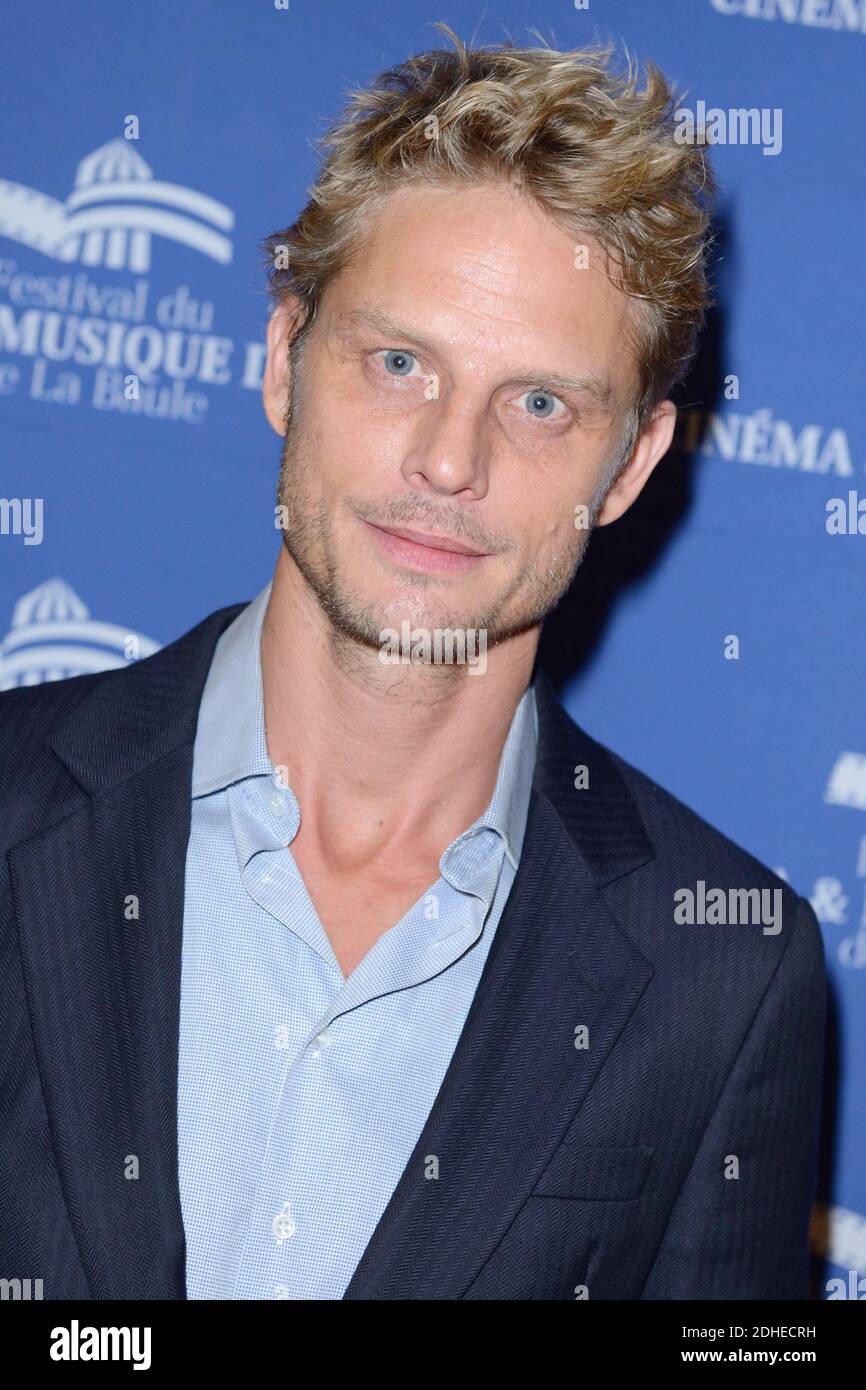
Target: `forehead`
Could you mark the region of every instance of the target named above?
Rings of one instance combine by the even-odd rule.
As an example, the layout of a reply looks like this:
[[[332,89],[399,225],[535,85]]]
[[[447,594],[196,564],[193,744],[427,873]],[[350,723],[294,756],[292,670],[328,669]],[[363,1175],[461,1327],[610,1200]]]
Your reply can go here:
[[[374,303],[392,318],[415,325],[418,331],[470,356],[479,368],[509,359],[537,361],[553,370],[593,372],[607,376],[624,397],[633,389],[631,352],[623,351],[631,328],[631,309],[627,297],[609,281],[601,248],[590,236],[567,232],[529,197],[499,183],[440,186],[409,185],[385,196],[370,214],[354,257],[334,283],[330,302],[338,312],[350,311],[356,303]]]

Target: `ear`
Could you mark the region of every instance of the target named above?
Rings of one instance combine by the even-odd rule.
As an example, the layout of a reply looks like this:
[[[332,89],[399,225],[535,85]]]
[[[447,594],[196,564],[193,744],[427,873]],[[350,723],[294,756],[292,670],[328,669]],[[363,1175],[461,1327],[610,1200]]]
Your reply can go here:
[[[272,427],[281,438],[285,436],[288,414],[291,402],[291,380],[289,366],[289,347],[300,325],[301,315],[301,302],[294,295],[290,295],[273,310],[268,323],[266,332],[267,354],[262,391],[263,406],[267,418]]]
[[[627,511],[639,495],[657,464],[670,447],[676,423],[677,409],[672,401],[666,399],[656,407],[650,420],[636,442],[629,460],[621,470],[608,492],[596,519],[596,525],[606,525],[618,519]]]

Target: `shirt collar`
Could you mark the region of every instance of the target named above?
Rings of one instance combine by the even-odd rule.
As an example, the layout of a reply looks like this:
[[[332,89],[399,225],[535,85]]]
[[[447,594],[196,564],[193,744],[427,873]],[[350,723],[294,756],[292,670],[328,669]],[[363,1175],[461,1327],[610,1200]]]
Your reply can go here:
[[[264,720],[260,650],[261,628],[272,585],[270,581],[223,633],[216,646],[202,696],[193,754],[192,797],[206,796],[251,776],[276,776],[267,748]],[[537,751],[538,723],[534,691],[530,684],[517,704],[500,758],[496,783],[489,805],[476,822],[452,842],[442,856],[442,866],[459,875],[459,847],[488,828],[502,838],[509,860],[516,869],[521,853]]]
[[[264,725],[260,648],[261,627],[272,586],[270,581],[223,633],[217,643],[202,695],[194,747],[192,782],[192,797],[204,796],[245,778],[258,775],[274,776],[275,772],[268,753]]]
[[[443,872],[450,867],[452,878],[458,850],[466,841],[487,829],[496,832],[504,842],[506,855],[516,870],[521,853],[535,763],[538,737],[534,690],[528,686],[515,709],[500,759],[496,783],[488,807],[475,823],[453,841],[442,857]]]

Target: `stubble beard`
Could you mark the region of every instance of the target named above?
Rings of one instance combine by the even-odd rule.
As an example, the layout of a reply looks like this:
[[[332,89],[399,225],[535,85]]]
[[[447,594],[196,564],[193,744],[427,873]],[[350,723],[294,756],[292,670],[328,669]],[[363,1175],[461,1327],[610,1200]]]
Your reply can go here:
[[[430,601],[435,577],[407,572],[401,576],[402,593],[391,604],[365,604],[344,585],[332,542],[332,516],[310,486],[316,472],[305,465],[304,431],[298,409],[287,419],[276,498],[283,518],[282,543],[330,624],[334,648],[345,657],[348,643],[380,652],[383,630],[398,628],[404,620],[421,627],[449,630],[470,629],[485,633],[488,650],[543,622],[566,593],[585,554],[602,497],[591,503],[588,527],[575,531],[575,547],[562,549],[517,574],[507,589],[488,608],[456,614],[438,599]],[[404,522],[389,515],[388,524],[399,525]],[[413,519],[417,522],[419,507],[415,503]]]

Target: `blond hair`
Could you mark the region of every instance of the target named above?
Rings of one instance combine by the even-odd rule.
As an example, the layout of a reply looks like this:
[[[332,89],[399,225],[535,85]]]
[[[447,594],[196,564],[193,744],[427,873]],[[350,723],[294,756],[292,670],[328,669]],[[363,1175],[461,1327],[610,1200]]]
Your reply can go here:
[[[615,71],[611,44],[561,52],[548,48],[518,48],[511,44],[470,50],[446,25],[436,25],[454,43],[454,50],[433,50],[416,55],[377,76],[370,87],[358,90],[319,144],[325,157],[304,209],[293,224],[263,242],[271,295],[278,304],[291,293],[302,301],[302,336],[314,320],[324,289],[363,241],[365,217],[383,196],[412,180],[424,182],[503,180],[533,199],[572,235],[591,235],[602,248],[610,280],[633,300],[631,342],[641,383],[632,418],[641,429],[655,405],[684,377],[693,357],[711,298],[707,274],[710,216],[715,187],[700,135],[692,145],[674,141],[675,95],[657,66],[646,63],[646,85],[640,89],[638,64],[628,53],[626,72]]]

